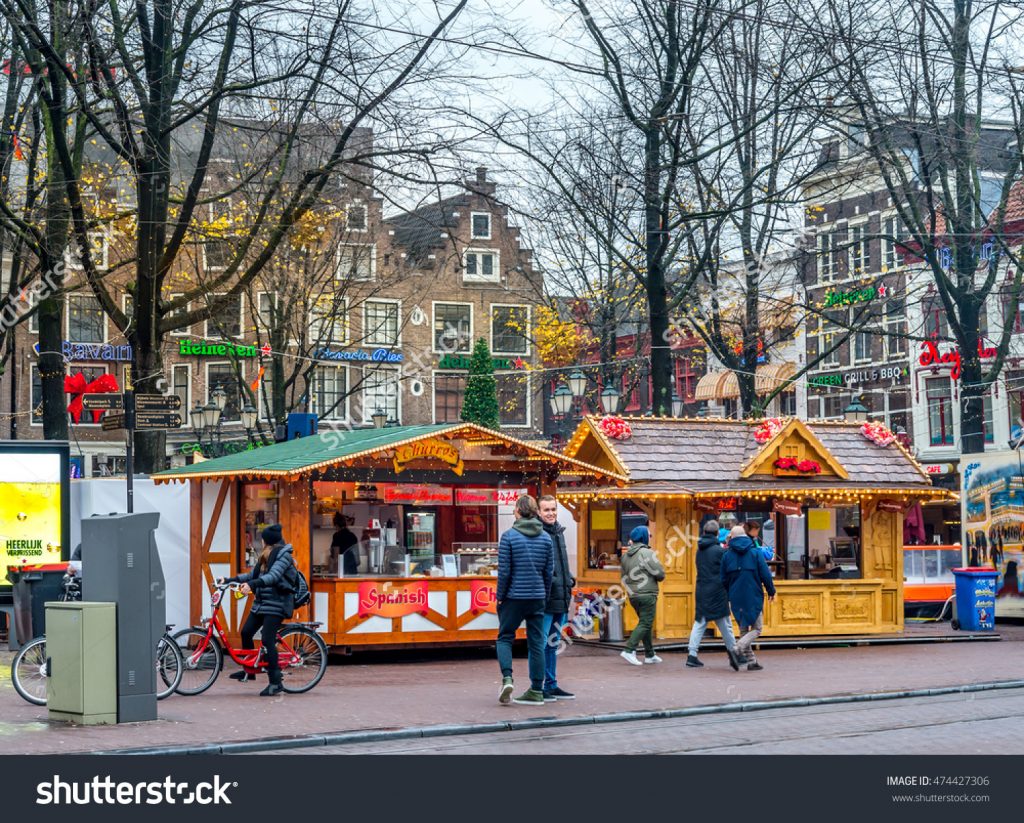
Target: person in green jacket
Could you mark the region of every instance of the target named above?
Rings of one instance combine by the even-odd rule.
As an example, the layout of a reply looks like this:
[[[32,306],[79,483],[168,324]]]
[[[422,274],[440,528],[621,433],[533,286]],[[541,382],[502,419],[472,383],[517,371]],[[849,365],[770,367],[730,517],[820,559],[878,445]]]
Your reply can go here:
[[[663,662],[655,652],[653,644],[653,628],[659,591],[659,582],[665,578],[665,572],[656,553],[649,547],[650,535],[647,526],[637,526],[630,532],[630,545],[621,558],[621,578],[630,603],[638,615],[639,621],[632,633],[621,656],[632,665],[642,665],[636,654],[639,643],[643,642],[645,654],[643,663],[654,664]]]

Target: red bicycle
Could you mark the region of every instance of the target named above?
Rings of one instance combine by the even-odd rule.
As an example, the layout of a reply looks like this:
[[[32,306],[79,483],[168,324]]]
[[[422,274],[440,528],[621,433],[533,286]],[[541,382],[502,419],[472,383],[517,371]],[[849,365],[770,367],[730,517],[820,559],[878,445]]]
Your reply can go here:
[[[177,693],[184,695],[198,695],[212,686],[223,668],[225,649],[233,661],[251,675],[266,671],[267,666],[263,647],[249,650],[236,648],[231,645],[218,616],[218,608],[226,590],[239,590],[238,583],[216,584],[211,593],[212,617],[203,620],[201,625],[181,630],[172,636],[181,651],[184,662],[181,682],[177,687]],[[315,629],[322,624],[317,622],[299,622],[285,624],[278,632],[277,645],[284,692],[301,693],[309,691],[321,680],[326,669],[328,653],[326,645]]]

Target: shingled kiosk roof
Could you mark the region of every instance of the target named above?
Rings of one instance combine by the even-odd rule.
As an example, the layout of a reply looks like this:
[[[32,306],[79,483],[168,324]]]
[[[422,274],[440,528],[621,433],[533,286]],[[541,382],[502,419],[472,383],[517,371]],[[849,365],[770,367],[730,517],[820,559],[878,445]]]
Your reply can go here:
[[[780,493],[818,488],[833,490],[887,490],[944,499],[950,494],[934,486],[920,465],[898,442],[882,447],[863,436],[858,423],[823,421],[783,421],[785,427],[767,444],[758,443],[754,436],[760,421],[674,418],[625,418],[632,432],[627,439],[612,439],[601,430],[598,417],[586,417],[565,449],[566,454],[589,463],[606,463],[614,470],[627,475],[631,483],[618,494],[692,494],[696,496],[774,490]],[[772,451],[795,430],[804,433],[817,459],[822,458],[838,469],[818,475],[775,476],[770,473],[750,473],[749,468],[764,453]],[[617,491],[604,488],[603,494]]]

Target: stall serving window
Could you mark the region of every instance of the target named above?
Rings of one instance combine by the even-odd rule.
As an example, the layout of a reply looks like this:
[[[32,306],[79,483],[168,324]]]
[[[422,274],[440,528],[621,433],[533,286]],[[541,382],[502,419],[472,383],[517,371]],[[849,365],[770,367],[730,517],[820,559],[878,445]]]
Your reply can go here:
[[[629,535],[633,528],[639,525],[648,525],[648,517],[641,507],[633,501],[627,499],[610,501],[592,501],[589,510],[589,532],[588,567],[592,569],[603,569],[616,570],[621,568],[621,549],[628,544]]]
[[[266,483],[248,483],[244,485],[242,518],[244,526],[243,547],[245,555],[239,559],[243,567],[248,568],[253,566],[262,548],[261,532],[267,525],[279,523],[279,490],[276,480]],[[286,541],[289,535],[285,535]]]

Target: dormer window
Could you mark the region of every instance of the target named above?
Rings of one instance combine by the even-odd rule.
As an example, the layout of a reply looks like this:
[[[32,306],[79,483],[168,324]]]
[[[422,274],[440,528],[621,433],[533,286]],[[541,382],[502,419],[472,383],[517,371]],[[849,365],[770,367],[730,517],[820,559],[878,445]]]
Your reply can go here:
[[[347,212],[347,225],[349,230],[354,231],[365,231],[367,228],[367,210],[365,205],[357,204],[348,205]]]
[[[491,217],[490,213],[485,213],[473,212],[471,215],[471,235],[472,239],[491,239]]]

